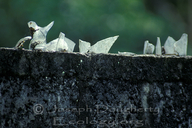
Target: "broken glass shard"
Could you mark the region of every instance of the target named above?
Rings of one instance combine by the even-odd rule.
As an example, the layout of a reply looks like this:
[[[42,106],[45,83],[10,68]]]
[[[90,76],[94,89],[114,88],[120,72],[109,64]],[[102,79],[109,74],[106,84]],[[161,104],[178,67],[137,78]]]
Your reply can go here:
[[[41,27],[37,25],[34,21],[30,21],[29,23],[28,21],[28,27],[30,28],[32,39],[30,42],[29,47],[29,49],[41,49],[43,45],[44,46],[46,43],[46,36],[51,27],[53,26],[54,22],[55,21],[53,21],[45,27]],[[42,42],[42,46],[36,47],[37,45],[41,44]]]
[[[79,52],[83,54],[83,53],[87,53],[89,51],[91,44],[88,42],[81,40],[79,40]]]
[[[90,43],[85,41],[79,40],[79,49],[80,53],[85,53],[89,52],[94,53],[108,53],[110,49],[119,36],[113,36],[115,37],[110,37],[102,40],[100,41],[99,41],[93,45],[92,44],[92,47]]]
[[[156,55],[162,55],[162,51],[160,39],[158,36],[157,38],[156,51]]]
[[[135,53],[129,52],[119,52],[118,50],[118,54],[123,55],[131,56],[135,55]]]
[[[64,37],[65,42],[67,43],[68,49],[67,51],[69,52],[73,52],[74,51],[75,43],[71,40],[66,37]]]
[[[55,52],[56,50],[58,39],[59,38],[55,39],[48,43],[43,45],[43,44],[38,45],[35,49],[39,48],[38,47],[42,46],[40,49],[43,51],[51,51]]]
[[[155,47],[153,44],[149,43],[148,39],[146,42],[145,40],[144,47],[143,54],[153,54]]]
[[[28,26],[30,29],[31,36],[28,36],[23,38],[18,41],[15,47],[16,48],[18,48],[22,46],[25,41],[31,39],[29,46],[29,50],[30,49],[34,50],[33,49],[45,51],[64,51],[73,52],[75,45],[75,43],[69,39],[65,37],[65,34],[61,32],[58,38],[48,43],[46,41],[46,37],[49,30],[50,30],[54,23],[54,21],[51,22],[51,23],[44,27],[41,27],[36,24],[37,23],[33,21],[29,21],[31,22],[28,22]]]
[[[28,23],[28,27],[29,27],[32,33],[31,32],[32,37],[34,32],[35,33],[37,31],[41,31],[44,36],[45,38],[47,34],[49,30],[50,30],[54,23],[54,21],[51,22],[51,23],[44,27],[41,27],[36,24],[37,23],[33,21],[29,21]]]
[[[166,55],[170,54],[173,55],[171,54],[175,54],[174,47],[174,43],[176,42],[173,38],[169,36],[166,41],[164,45],[165,54],[168,54]]]
[[[45,45],[44,46],[42,49],[42,51],[54,51],[52,52],[57,51],[68,51],[69,47],[68,49],[68,45],[65,40],[65,34],[61,32],[60,33],[59,38],[58,38],[54,40],[53,40]]]
[[[21,38],[17,43],[15,46],[15,48],[19,48],[23,46],[24,42],[31,39],[33,37],[29,36],[26,36],[28,37]]]
[[[110,37],[97,42],[97,43],[92,46],[91,47],[89,51],[89,52],[98,53],[108,53],[110,49],[119,36],[113,36],[115,37]]]
[[[30,21],[29,23],[28,21],[28,25],[31,31],[32,39],[29,45],[29,49],[39,49],[43,51],[64,51],[73,52],[75,45],[75,43],[69,39],[65,37],[64,33],[61,32],[59,36],[60,37],[48,43],[46,41],[46,36],[49,30],[50,30],[54,23],[54,21],[53,21],[45,27],[41,27],[37,25],[34,21]]]
[[[61,32],[60,33],[57,43],[56,50],[57,51],[68,51],[68,46],[64,38],[65,36],[65,34]]]
[[[174,50],[177,55],[182,56],[186,56],[187,54],[187,49],[188,39],[188,35],[184,33],[179,40],[174,43]]]
[[[43,46],[42,51],[62,51],[73,52],[75,44],[76,43],[74,43],[70,40],[68,38],[64,37],[64,39],[60,39],[58,38],[54,40],[53,40],[45,45]],[[68,45],[66,41],[66,39],[68,41]],[[42,46],[42,44],[39,45]],[[57,46],[58,45],[60,46]]]
[[[51,42],[48,43],[44,45],[42,44],[41,44],[37,46],[42,46],[42,51],[54,51],[52,52],[57,51],[62,51],[73,52],[75,44],[75,43],[70,40],[67,38],[66,38],[64,33],[60,32],[59,38],[56,39],[51,41]],[[65,41],[67,40],[68,42]]]

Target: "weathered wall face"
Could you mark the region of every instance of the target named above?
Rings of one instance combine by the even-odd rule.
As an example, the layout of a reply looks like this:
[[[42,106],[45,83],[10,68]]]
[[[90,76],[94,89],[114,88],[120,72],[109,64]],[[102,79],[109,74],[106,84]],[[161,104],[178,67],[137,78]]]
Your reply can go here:
[[[71,128],[98,127],[114,127],[118,128],[139,127],[147,128],[162,127],[166,128],[175,127],[192,127],[192,92],[192,57],[181,57],[171,56],[167,57],[159,56],[123,56],[112,54],[91,54],[83,55],[76,53],[57,53],[35,52],[22,50],[4,49],[0,49],[0,123],[2,127],[67,127]]]

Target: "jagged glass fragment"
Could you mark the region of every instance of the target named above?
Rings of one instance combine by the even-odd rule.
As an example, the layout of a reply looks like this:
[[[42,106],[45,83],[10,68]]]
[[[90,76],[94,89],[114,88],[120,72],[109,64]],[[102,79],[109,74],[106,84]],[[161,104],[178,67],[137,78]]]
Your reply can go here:
[[[131,56],[135,55],[135,53],[129,52],[119,52],[118,50],[118,54],[123,55]]]
[[[37,25],[34,21],[30,21],[29,23],[28,21],[28,27],[30,28],[32,39],[30,42],[29,47],[29,49],[40,49],[44,48],[41,46],[44,46],[46,43],[46,36],[51,27],[53,26],[54,22],[55,21],[53,21],[45,27],[41,27]],[[43,43],[40,47],[39,43],[40,44]],[[39,45],[38,46],[38,47],[35,46]]]
[[[91,46],[92,45],[88,42],[81,40],[79,40],[79,52],[83,54],[83,53],[87,53],[89,50]]]
[[[46,36],[49,30],[50,30],[54,23],[54,21],[53,21],[45,27],[41,27],[37,25],[34,21],[30,21],[29,23],[28,21],[28,25],[30,29],[31,33],[32,39],[29,45],[29,49],[38,49],[44,51],[64,51],[73,52],[75,45],[75,43],[69,39],[65,37],[66,36],[62,33],[60,33],[59,38],[56,39],[48,43],[46,41]]]
[[[153,54],[155,47],[153,44],[149,43],[148,39],[146,42],[145,40],[144,47],[143,54]]]
[[[184,33],[179,40],[175,42],[174,46],[174,50],[177,55],[182,56],[186,56],[187,54],[187,49],[188,39],[188,35]]]
[[[176,42],[173,38],[169,36],[166,41],[164,45],[165,54],[175,54],[174,47],[174,43]]]
[[[73,52],[74,51],[75,43],[71,40],[66,37],[64,37],[65,42],[67,43],[68,49],[67,51],[69,52]]]
[[[65,34],[61,32],[60,33],[57,43],[56,50],[57,51],[68,51],[68,46],[64,38],[65,36]]]
[[[59,38],[56,39],[51,41],[51,42],[48,43],[44,45],[42,51],[54,51],[52,52],[57,51],[68,51],[69,50],[68,45],[65,40],[66,38],[65,39],[65,34],[61,32],[60,33]],[[40,45],[42,45],[41,43]]]
[[[43,46],[42,51],[62,51],[73,52],[75,44],[75,43],[68,39],[69,38],[63,37],[65,38],[59,41],[59,38],[55,39],[48,43],[44,45],[42,44],[38,45],[38,46],[42,46],[42,48]],[[57,50],[57,47],[58,43],[60,46],[59,45]],[[67,39],[68,42],[66,42]],[[65,44],[62,44],[63,43]]]
[[[54,21],[51,22],[51,23],[44,27],[41,27],[36,24],[37,23],[33,21],[29,21],[28,23],[28,27],[33,30],[30,31],[32,32],[41,31],[45,38],[47,34],[49,30],[50,30],[54,23]],[[33,33],[30,34],[33,35]]]
[[[27,37],[22,38],[19,40],[15,46],[15,48],[17,48],[22,47],[24,42],[31,39],[32,37],[31,36],[27,36]]]
[[[162,51],[160,39],[158,36],[157,38],[156,51],[156,55],[162,55]]]
[[[59,38],[55,39],[48,43],[43,45],[43,44],[38,45],[37,47],[42,46],[41,50],[44,51],[51,51],[55,52],[56,50],[58,39]],[[36,49],[36,48],[35,47],[35,49]]]
[[[108,53],[110,49],[119,36],[113,36],[115,37],[111,37],[104,39],[100,41],[99,41],[92,46],[91,47],[89,51],[89,52],[98,53]]]

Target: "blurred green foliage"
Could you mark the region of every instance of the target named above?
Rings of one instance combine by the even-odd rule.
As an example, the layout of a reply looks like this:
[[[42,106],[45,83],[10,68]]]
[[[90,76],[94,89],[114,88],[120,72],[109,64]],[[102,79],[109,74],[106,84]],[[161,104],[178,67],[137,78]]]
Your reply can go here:
[[[78,43],[80,39],[90,42],[93,44],[102,39],[112,36],[119,35],[118,39],[110,50],[111,53],[116,53],[119,51],[123,52],[127,51],[137,53],[142,53],[143,49],[144,41],[148,40],[156,46],[157,37],[161,37],[162,46],[168,36],[172,36],[176,40],[178,40],[184,32],[190,34],[188,21],[187,19],[187,24],[183,19],[188,16],[188,10],[184,8],[188,8],[188,4],[185,4],[175,3],[171,0],[167,2],[163,1],[159,5],[157,0],[123,0],[119,1],[103,0],[59,0],[55,1],[41,0],[25,1],[27,0],[0,0],[0,47],[14,47],[18,40],[23,37],[30,35],[27,23],[29,21],[35,21],[40,26],[45,26],[52,21],[56,21],[47,36],[47,42],[51,41],[59,36],[59,32],[64,32],[67,37],[76,43],[75,51],[78,51]],[[191,44],[189,44],[188,54],[192,54],[191,49]],[[28,41],[23,47],[28,48]],[[171,5],[165,7],[162,5]],[[189,42],[192,40],[189,37]]]

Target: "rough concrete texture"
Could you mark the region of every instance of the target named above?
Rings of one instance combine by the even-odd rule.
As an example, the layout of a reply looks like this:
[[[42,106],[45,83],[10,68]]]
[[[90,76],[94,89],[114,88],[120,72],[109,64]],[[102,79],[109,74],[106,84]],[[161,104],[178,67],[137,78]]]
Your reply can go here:
[[[51,53],[34,51],[9,49],[1,48],[0,51],[0,120],[1,128],[7,127],[18,128],[47,128],[51,127],[58,128],[62,127],[71,128],[132,128],[136,127],[149,128],[183,128],[192,127],[192,83],[192,57],[164,56],[147,55],[127,56],[112,54],[88,54],[84,55],[77,53]]]

